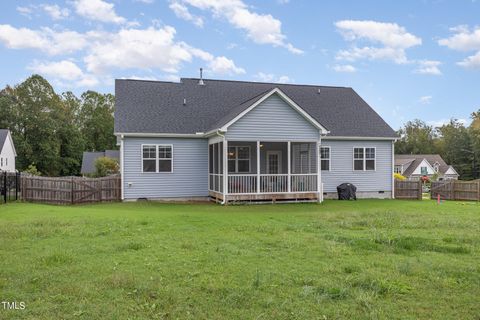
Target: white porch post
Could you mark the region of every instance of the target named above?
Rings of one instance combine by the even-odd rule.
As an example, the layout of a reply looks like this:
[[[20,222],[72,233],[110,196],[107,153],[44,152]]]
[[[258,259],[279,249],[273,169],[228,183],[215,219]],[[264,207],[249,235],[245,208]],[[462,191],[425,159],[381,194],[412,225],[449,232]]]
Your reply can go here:
[[[223,183],[224,199],[225,203],[227,203],[228,185],[228,157],[227,159],[228,153],[228,148],[227,144],[228,142],[224,136],[223,143]]]
[[[395,141],[392,141],[392,150],[391,154],[392,160],[392,175],[391,184],[392,182],[391,197],[393,199],[395,199],[395,179],[394,174],[395,164],[395,160],[394,156],[395,152]],[[402,167],[402,174],[403,172],[403,165]]]
[[[316,142],[316,149],[317,169],[317,188],[318,198],[318,202],[322,202],[323,200],[323,193],[321,179],[321,168],[320,149],[320,144],[321,138],[318,139],[320,140]]]
[[[260,141],[257,141],[257,174],[256,187],[257,193],[260,193]]]
[[[287,144],[287,163],[288,161],[287,168],[287,172],[288,176],[287,185],[288,189],[287,189],[290,194],[291,190],[291,141],[288,141]]]

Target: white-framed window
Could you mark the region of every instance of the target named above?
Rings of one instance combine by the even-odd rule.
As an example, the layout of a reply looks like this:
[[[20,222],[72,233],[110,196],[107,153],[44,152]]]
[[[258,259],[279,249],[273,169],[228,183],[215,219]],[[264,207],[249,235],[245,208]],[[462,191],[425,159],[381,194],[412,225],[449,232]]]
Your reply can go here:
[[[353,151],[353,167],[354,171],[376,171],[376,149],[373,147],[355,147]]]
[[[3,158],[4,157],[0,158],[0,166],[4,167],[3,166]]]
[[[169,173],[173,172],[173,145],[164,145],[146,144],[142,146],[142,172],[147,173]]]
[[[402,174],[402,166],[398,166],[398,165],[394,167],[394,172],[400,174]]]
[[[228,146],[228,173],[250,173],[250,146]]]
[[[321,168],[322,171],[330,171],[330,158],[331,150],[329,146],[325,147],[321,147],[320,150]]]

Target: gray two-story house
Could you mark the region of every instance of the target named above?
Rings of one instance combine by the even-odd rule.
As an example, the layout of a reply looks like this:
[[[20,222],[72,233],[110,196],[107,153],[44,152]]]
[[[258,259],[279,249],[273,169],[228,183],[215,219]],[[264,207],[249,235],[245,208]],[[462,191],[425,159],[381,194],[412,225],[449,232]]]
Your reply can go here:
[[[326,197],[335,197],[338,184],[349,182],[356,186],[358,198],[393,198],[394,141],[397,137],[394,131],[352,88],[309,85],[299,85],[182,78],[180,82],[129,80],[116,80],[115,133],[119,140],[122,183],[122,200],[149,199],[212,199],[222,203],[237,201],[321,201]]]

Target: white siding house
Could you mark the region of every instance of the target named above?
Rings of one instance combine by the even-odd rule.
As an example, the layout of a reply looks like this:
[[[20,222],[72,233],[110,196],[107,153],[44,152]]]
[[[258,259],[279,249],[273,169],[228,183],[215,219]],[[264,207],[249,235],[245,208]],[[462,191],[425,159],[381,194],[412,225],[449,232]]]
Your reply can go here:
[[[453,166],[447,164],[439,154],[428,154],[410,155],[412,154],[400,155],[396,154],[395,157],[395,172],[400,174],[406,177],[410,180],[415,180],[417,181],[423,177],[433,178],[435,175],[440,180],[454,180],[458,179],[459,175],[456,171]]]
[[[16,169],[15,164],[16,153],[12,137],[10,131],[5,129],[0,129],[0,171],[15,172]]]

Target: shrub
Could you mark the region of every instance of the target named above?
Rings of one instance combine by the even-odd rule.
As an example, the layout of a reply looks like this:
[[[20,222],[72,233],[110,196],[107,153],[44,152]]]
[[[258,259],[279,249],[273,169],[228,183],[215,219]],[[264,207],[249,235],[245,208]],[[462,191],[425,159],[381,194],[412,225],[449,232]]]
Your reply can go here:
[[[35,165],[36,164],[31,164],[22,172],[36,176],[41,176],[42,174],[37,168]]]
[[[99,157],[95,162],[95,171],[94,176],[97,177],[103,177],[114,174],[118,174],[119,172],[119,164],[117,160],[112,158],[106,157]]]
[[[394,176],[395,180],[399,180],[402,181],[406,180],[406,177],[398,173],[394,173]]]

